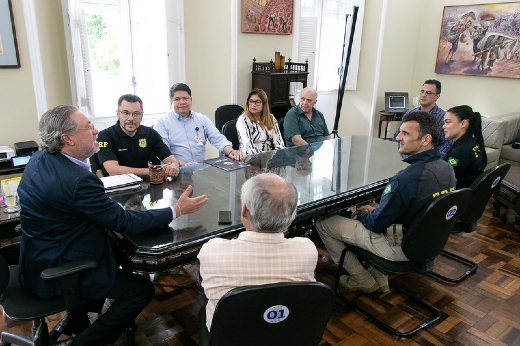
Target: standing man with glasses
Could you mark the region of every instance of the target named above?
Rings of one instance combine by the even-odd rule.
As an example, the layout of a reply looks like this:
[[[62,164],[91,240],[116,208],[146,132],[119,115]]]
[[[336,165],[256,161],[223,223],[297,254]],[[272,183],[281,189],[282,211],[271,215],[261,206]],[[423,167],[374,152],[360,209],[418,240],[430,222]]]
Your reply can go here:
[[[118,101],[117,120],[116,124],[100,132],[98,136],[99,147],[100,149],[98,154],[99,160],[105,174],[112,175],[131,173],[140,176],[149,176],[148,162],[160,160],[164,163],[163,169],[166,176],[177,176],[179,173],[179,168],[185,164],[173,156],[157,131],[147,126],[140,126],[143,115],[143,105],[142,101],[138,96],[130,94],[125,94],[120,97]]]
[[[174,156],[187,163],[196,163],[204,161],[205,157],[205,147],[207,140],[223,154],[234,160],[242,160],[244,155],[238,150],[234,150],[230,141],[223,135],[218,130],[210,119],[204,115],[191,110],[192,104],[191,90],[188,85],[181,83],[176,83],[169,88],[170,102],[173,107],[173,110],[158,118],[154,126],[154,128],[161,136]]]
[[[438,143],[433,143],[438,150],[444,155],[450,149],[453,144],[453,140],[447,139],[445,137],[443,129],[445,111],[437,106],[436,102],[439,98],[441,93],[441,82],[434,79],[428,79],[423,84],[420,92],[419,102],[420,106],[408,111],[404,114],[403,119],[410,113],[420,111],[426,112],[432,114],[438,122],[440,129],[440,135]],[[393,137],[393,141],[397,143],[397,137],[400,132],[400,126],[396,131]],[[404,124],[402,120],[400,125]]]
[[[311,88],[304,88],[301,93],[300,99],[300,103],[289,110],[284,119],[284,136],[287,148],[331,139],[325,119],[322,113],[314,108],[317,101],[317,91]]]

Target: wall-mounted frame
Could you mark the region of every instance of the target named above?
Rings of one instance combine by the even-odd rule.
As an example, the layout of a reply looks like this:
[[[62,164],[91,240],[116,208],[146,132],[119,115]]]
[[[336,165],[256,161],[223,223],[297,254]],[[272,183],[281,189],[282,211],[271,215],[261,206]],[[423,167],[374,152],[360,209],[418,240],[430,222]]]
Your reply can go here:
[[[276,34],[288,35],[292,34],[293,22],[293,10],[294,0],[242,0],[242,32],[247,33],[253,33]]]
[[[458,6],[444,6],[444,11],[439,42],[435,69],[435,73],[495,77],[520,78],[520,2],[508,2]]]
[[[0,0],[0,68],[20,68],[20,62],[15,29],[11,0]]]

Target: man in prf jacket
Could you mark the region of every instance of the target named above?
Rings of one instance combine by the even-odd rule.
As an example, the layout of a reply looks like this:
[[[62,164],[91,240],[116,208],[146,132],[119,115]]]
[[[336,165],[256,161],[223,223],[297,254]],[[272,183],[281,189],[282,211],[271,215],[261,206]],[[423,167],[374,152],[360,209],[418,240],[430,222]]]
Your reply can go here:
[[[422,210],[428,207],[435,197],[454,190],[456,181],[452,167],[443,160],[439,151],[435,149],[433,143],[437,143],[439,135],[439,125],[433,116],[425,112],[414,112],[408,114],[401,125],[397,140],[400,144],[399,152],[409,156],[403,160],[411,165],[391,178],[382,195],[379,206],[375,207],[369,205],[359,206],[350,219],[337,215],[321,218],[317,223],[317,229],[328,251],[335,263],[339,262],[340,256],[345,247],[345,242],[350,243],[391,261],[408,261],[402,250],[399,242],[393,242],[394,237],[387,237],[386,230],[394,224],[402,225],[404,238],[406,235],[406,229]],[[389,289],[387,276],[371,267],[367,270],[360,263],[354,253],[348,251],[343,266],[350,275],[345,275],[340,278],[340,284],[351,291],[360,290],[366,292],[378,291],[383,292]]]

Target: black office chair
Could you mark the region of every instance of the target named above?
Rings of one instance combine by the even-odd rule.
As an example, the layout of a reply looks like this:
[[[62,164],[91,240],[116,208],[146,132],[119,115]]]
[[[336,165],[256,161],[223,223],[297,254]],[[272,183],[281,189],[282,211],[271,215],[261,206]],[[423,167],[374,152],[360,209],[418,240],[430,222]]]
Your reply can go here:
[[[242,114],[244,110],[242,106],[238,105],[224,105],[217,108],[215,112],[215,125],[218,130],[222,133],[222,128],[224,124],[230,120],[236,119]]]
[[[315,346],[319,344],[334,303],[334,294],[330,287],[322,283],[316,282],[291,282],[239,287],[228,292],[221,298],[216,307],[213,318],[210,333],[207,329],[205,305],[201,308],[199,315],[199,345],[204,346],[263,346],[267,345],[302,346]]]
[[[8,263],[4,257],[13,259],[12,252],[6,248],[0,248],[0,302],[4,312],[11,320],[33,320],[32,337],[20,335],[9,332],[1,332],[0,344],[7,346],[13,344],[21,346],[44,346],[49,345],[50,339],[48,328],[45,317],[67,310],[71,311],[85,303],[81,298],[81,294],[79,286],[79,277],[83,271],[96,268],[98,264],[94,261],[77,261],[44,270],[40,276],[45,280],[59,280],[65,295],[42,299],[25,288],[19,281],[19,265]]]
[[[233,149],[238,150],[239,150],[239,142],[238,135],[236,127],[237,119],[233,119],[228,121],[223,125],[222,129],[222,133],[232,144]]]
[[[286,145],[284,134],[284,118],[286,117],[283,117],[277,120],[279,129],[283,140],[284,142],[285,147]]]
[[[406,331],[400,331],[392,327],[376,316],[368,309],[351,301],[343,295],[339,284],[340,276],[344,274],[343,264],[347,250],[351,251],[357,255],[360,260],[367,262],[384,274],[392,273],[399,274],[405,274],[416,271],[422,274],[426,274],[433,269],[433,262],[443,249],[454,226],[468,206],[472,196],[471,190],[467,188],[449,193],[435,199],[421,216],[417,217],[413,224],[407,229],[401,244],[402,249],[409,261],[390,261],[382,258],[368,251],[347,243],[346,248],[342,253],[339,264],[339,268],[336,278],[336,291],[342,300],[354,306],[373,321],[376,325],[399,338],[407,337],[437,321],[440,317],[439,311],[429,304],[395,287],[393,289],[405,294],[414,302],[428,310],[432,318]]]
[[[454,227],[452,233],[456,233],[465,232],[469,233],[477,230],[477,222],[483,213],[488,202],[492,195],[498,188],[501,182],[509,171],[510,167],[510,163],[503,163],[484,172],[468,187],[474,192],[470,203],[465,212],[461,215],[460,220]],[[430,275],[451,283],[459,283],[477,270],[479,264],[446,250],[442,250],[440,254],[471,268],[456,278],[450,278],[432,271]]]
[[[104,174],[97,153],[94,153],[89,159],[90,164],[91,168],[91,172],[99,176],[98,174],[98,170],[100,173],[102,177]]]

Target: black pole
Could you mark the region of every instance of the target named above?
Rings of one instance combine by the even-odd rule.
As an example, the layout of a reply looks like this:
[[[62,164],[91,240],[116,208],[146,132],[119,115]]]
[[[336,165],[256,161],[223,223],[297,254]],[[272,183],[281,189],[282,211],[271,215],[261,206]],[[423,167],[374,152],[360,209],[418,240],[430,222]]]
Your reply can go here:
[[[350,60],[352,48],[353,41],[355,32],[355,27],[357,20],[357,16],[359,8],[358,6],[354,6],[353,11],[351,28],[349,40],[346,57],[345,56],[345,50],[347,29],[347,25],[345,25],[345,31],[342,61],[343,64],[340,73],[340,83],[338,91],[338,96],[336,114],[333,130],[331,133],[335,138],[339,137],[338,133],[338,129],[340,116],[342,105],[343,98],[346,82]],[[346,16],[346,23],[348,20],[349,13]]]

